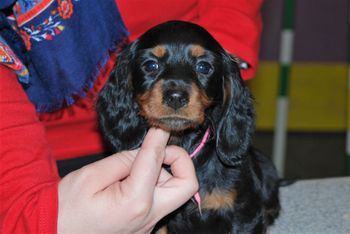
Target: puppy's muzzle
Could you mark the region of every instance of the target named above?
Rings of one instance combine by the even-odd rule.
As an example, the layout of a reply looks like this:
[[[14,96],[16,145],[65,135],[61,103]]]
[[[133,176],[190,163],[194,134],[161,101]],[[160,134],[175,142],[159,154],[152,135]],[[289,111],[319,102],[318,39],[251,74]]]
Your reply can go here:
[[[159,127],[171,131],[180,131],[188,128],[192,128],[203,122],[205,109],[210,105],[211,101],[206,95],[205,92],[193,83],[185,85],[180,85],[170,80],[160,80],[151,89],[137,97],[137,100],[140,107],[140,115],[144,117],[151,126]]]

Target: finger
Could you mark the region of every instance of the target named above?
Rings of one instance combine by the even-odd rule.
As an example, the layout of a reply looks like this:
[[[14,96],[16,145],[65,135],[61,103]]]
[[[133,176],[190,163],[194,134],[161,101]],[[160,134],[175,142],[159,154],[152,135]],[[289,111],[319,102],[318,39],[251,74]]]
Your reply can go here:
[[[178,208],[191,198],[198,190],[198,183],[194,168],[193,163],[188,154],[188,153],[181,148],[173,146],[166,148],[166,157],[164,163],[171,166],[172,177],[170,178],[164,183],[157,187],[154,195],[154,199],[155,203],[154,206],[155,214],[159,214],[162,216],[164,216]]]
[[[124,188],[132,194],[137,197],[141,196],[142,198],[151,199],[153,196],[154,188],[158,180],[162,164],[164,159],[165,153],[165,148],[167,144],[169,137],[169,133],[164,131],[164,130],[152,128],[148,132],[140,149],[138,152],[130,173],[130,176],[123,182]]]
[[[170,146],[166,148],[166,157],[164,160],[164,164],[169,165],[170,165],[171,170],[173,177],[179,178],[180,179],[184,179],[191,178],[195,175],[195,171],[194,166],[192,160],[189,155],[183,148],[176,146]]]
[[[160,186],[165,183],[170,179],[172,178],[171,172],[170,174],[165,168],[162,168],[157,182],[157,186]]]
[[[83,178],[83,180],[87,179],[86,180],[84,188],[94,193],[103,190],[110,185],[123,179],[129,175],[131,168],[136,156],[138,150],[131,151],[124,151],[110,156],[96,162],[90,164],[74,172],[80,174]]]
[[[176,173],[178,174],[179,177],[182,177],[182,174],[181,172],[179,173],[176,172],[177,169],[171,164],[173,164],[175,160],[179,160],[178,156],[179,157],[184,157],[183,159],[187,160],[187,158],[191,158],[190,157],[186,151],[182,148],[177,146],[171,145],[173,146],[168,146],[165,151],[166,151],[166,155],[163,164],[166,165],[171,166],[168,168],[172,171],[171,172],[170,174],[166,169],[162,170],[157,184],[158,186],[162,186],[165,183],[170,179],[174,177],[172,173]],[[182,169],[186,172],[191,173],[190,171],[185,168],[181,167],[180,169]],[[185,175],[183,175],[184,177],[188,177]]]

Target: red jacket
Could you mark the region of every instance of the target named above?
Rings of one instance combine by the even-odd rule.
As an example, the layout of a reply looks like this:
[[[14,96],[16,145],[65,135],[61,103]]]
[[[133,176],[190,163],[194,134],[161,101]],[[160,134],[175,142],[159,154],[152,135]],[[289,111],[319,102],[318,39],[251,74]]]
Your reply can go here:
[[[59,181],[55,160],[90,155],[103,152],[103,146],[101,138],[96,126],[96,115],[92,107],[92,98],[81,99],[77,104],[55,113],[38,115],[17,80],[15,74],[0,64],[0,209],[0,233],[55,233],[57,224],[58,198],[57,186]],[[262,0],[222,0],[217,1],[209,0],[181,0],[171,1],[155,0],[151,1],[131,0],[119,0],[118,5],[126,25],[131,34],[130,39],[133,40],[149,28],[157,24],[168,20],[177,19],[185,20],[197,23],[205,27],[230,52],[237,55],[247,61],[253,67],[241,73],[246,80],[253,77],[256,71],[261,27],[260,9]],[[95,88],[99,89],[105,81],[115,60],[111,59],[99,76],[98,81]],[[91,92],[92,96],[97,92]]]

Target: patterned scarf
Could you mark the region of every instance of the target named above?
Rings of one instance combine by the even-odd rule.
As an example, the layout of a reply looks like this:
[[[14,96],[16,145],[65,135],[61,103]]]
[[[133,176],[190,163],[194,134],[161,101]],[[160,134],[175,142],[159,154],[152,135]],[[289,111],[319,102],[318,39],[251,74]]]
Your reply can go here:
[[[13,69],[16,73],[29,98],[35,105],[38,112],[49,112],[58,110],[64,106],[73,104],[78,97],[83,97],[93,86],[94,82],[100,71],[108,60],[110,52],[116,49],[118,45],[126,40],[128,34],[114,0],[105,0],[101,1],[91,0],[1,0],[0,7],[0,62]]]

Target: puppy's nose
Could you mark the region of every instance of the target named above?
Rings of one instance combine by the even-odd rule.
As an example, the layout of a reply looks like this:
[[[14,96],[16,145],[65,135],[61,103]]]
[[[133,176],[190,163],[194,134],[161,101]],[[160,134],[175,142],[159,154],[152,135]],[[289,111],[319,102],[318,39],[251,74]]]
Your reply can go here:
[[[169,90],[164,93],[164,101],[166,105],[176,110],[177,109],[181,109],[179,108],[183,107],[188,104],[189,98],[189,96],[187,92],[179,90]]]

